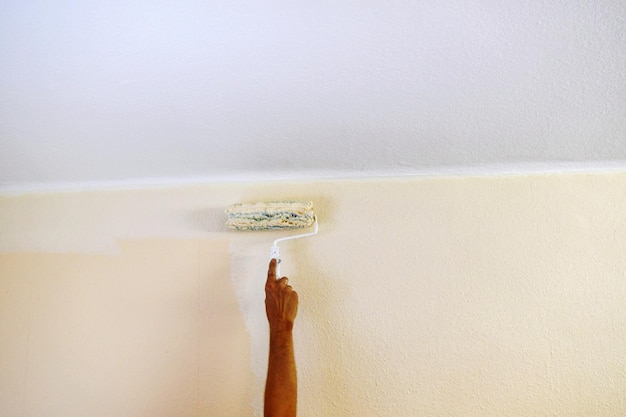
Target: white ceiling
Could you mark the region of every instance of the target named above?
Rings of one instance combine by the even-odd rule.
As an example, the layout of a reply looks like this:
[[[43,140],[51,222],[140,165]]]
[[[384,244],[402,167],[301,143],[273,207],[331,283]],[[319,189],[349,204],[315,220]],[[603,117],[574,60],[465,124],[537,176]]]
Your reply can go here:
[[[418,1],[414,0],[301,2],[273,1],[23,1],[9,0],[0,2],[0,191],[73,184],[252,179],[416,174],[479,170],[563,169],[571,166],[626,168],[626,1],[552,1]]]

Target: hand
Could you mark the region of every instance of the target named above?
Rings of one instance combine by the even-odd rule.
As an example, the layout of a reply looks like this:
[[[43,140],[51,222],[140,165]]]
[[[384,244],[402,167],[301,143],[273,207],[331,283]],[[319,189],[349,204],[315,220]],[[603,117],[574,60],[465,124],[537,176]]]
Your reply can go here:
[[[288,277],[283,277],[276,280],[276,271],[277,259],[271,259],[269,266],[267,279],[265,287],[266,297],[265,301],[266,307],[266,312],[271,331],[291,330],[297,313],[298,303],[298,294],[288,284]]]

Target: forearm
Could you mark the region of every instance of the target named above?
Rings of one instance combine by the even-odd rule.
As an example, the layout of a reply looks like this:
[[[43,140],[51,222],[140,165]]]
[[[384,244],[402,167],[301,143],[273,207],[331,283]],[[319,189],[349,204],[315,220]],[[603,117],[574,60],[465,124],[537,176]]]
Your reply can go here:
[[[265,398],[264,417],[296,417],[297,383],[296,366],[295,362],[292,329],[286,330],[270,331],[270,347],[268,363],[268,371],[265,392]]]

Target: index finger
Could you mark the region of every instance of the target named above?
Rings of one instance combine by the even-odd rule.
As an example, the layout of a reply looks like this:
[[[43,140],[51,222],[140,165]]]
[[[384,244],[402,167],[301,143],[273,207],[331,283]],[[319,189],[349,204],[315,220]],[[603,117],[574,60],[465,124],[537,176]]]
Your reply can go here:
[[[267,278],[266,285],[273,283],[276,281],[276,270],[277,260],[273,258],[270,262],[268,272]]]

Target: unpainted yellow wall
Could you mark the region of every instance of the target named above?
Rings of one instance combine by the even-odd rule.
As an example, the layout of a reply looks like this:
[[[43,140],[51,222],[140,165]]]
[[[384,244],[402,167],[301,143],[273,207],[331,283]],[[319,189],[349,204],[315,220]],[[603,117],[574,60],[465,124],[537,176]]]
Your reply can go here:
[[[283,244],[283,271],[299,294],[301,303],[295,329],[300,416],[473,416],[619,416],[626,408],[626,174],[563,175],[475,178],[402,179],[223,184],[131,191],[107,191],[0,197],[0,416],[133,416],[260,416],[268,336],[263,309],[263,284],[269,248],[276,232],[242,233],[224,231],[222,211],[230,203],[300,198],[313,200],[320,220],[320,235]]]

